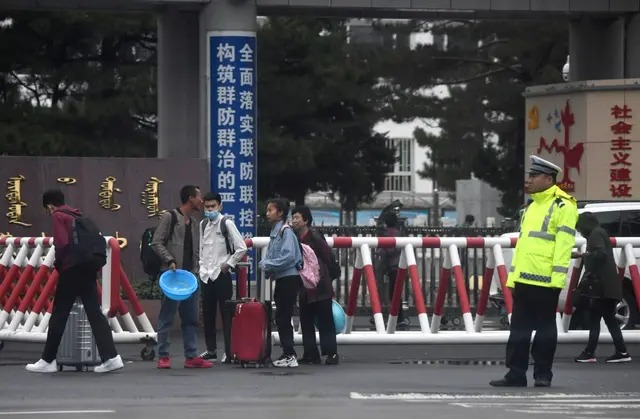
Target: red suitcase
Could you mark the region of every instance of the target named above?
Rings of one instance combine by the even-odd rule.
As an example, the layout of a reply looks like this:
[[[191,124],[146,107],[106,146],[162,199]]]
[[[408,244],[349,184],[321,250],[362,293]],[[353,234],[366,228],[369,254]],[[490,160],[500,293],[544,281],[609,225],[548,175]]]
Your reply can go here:
[[[245,299],[237,303],[233,317],[231,321],[230,357],[233,362],[238,363],[243,367],[250,365],[257,367],[268,366],[271,362],[271,303],[270,301],[261,302],[254,299]]]

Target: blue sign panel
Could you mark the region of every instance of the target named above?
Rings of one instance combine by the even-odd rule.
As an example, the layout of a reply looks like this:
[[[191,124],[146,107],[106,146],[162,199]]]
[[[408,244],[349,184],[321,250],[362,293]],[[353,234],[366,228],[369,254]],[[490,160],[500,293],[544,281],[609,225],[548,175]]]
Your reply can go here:
[[[220,193],[223,201],[223,212],[233,218],[241,234],[246,238],[251,238],[256,234],[257,172],[257,106],[256,34],[251,32],[221,31],[208,33],[209,41],[209,131],[210,145],[209,153],[210,163],[211,189]]]

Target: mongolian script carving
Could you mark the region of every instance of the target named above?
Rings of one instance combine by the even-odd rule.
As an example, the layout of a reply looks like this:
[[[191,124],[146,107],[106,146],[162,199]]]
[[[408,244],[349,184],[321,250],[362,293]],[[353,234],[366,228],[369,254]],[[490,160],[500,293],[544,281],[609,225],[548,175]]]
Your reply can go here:
[[[120,209],[122,205],[114,203],[114,192],[122,193],[121,189],[115,187],[116,178],[112,176],[107,176],[100,186],[100,191],[98,195],[100,198],[99,203],[101,208],[113,211],[116,211]]]
[[[70,177],[59,177],[61,178],[57,178],[57,182],[63,184],[67,185],[71,185],[77,183],[77,179]]]
[[[161,215],[165,211],[160,209],[159,200],[159,185],[164,182],[156,177],[152,177],[145,183],[145,190],[141,194],[141,204],[146,208],[149,219],[150,218]]]
[[[23,175],[10,177],[7,182],[7,194],[5,195],[9,205],[7,214],[6,214],[9,224],[14,224],[26,227],[32,226],[32,224],[23,221],[23,208],[28,205],[22,201],[21,190],[21,186],[25,179]]]
[[[114,236],[118,242],[119,243],[119,247],[122,249],[126,248],[128,244],[128,240],[124,237],[120,237],[118,231],[116,231]]]

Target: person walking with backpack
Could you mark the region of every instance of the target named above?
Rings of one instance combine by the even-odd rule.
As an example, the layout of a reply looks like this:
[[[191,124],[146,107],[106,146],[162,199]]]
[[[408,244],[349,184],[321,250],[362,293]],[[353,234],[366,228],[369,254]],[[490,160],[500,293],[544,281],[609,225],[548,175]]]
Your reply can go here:
[[[44,192],[42,199],[43,206],[51,218],[51,226],[55,249],[55,259],[54,266],[59,275],[45,346],[40,360],[33,364],[28,364],[25,369],[30,372],[51,373],[58,371],[56,357],[70,312],[77,297],[81,299],[94,336],[103,363],[93,369],[96,373],[106,373],[123,368],[124,364],[115,347],[111,330],[107,320],[101,311],[96,280],[99,268],[106,262],[106,242],[92,222],[84,218],[80,211],[65,204],[65,197],[63,191],[55,189]],[[79,225],[86,227],[87,235],[83,234],[82,238],[87,237],[87,243],[74,243],[72,236],[81,236],[73,228]],[[105,252],[103,262],[98,254],[98,263],[92,260],[92,253],[84,250],[98,247],[96,254],[101,252],[99,240],[103,241]]]
[[[304,289],[299,292],[300,314],[300,319],[302,331],[304,352],[298,363],[309,364],[321,364],[321,355],[327,357],[325,361],[326,365],[335,365],[339,364],[337,349],[336,333],[332,307],[334,294],[333,281],[339,274],[339,268],[327,243],[323,236],[309,227],[313,221],[311,212],[308,206],[296,206],[292,211],[292,226],[298,235],[300,242],[310,246],[317,257],[320,269],[320,279],[315,289]],[[316,345],[315,323],[316,317],[318,321],[318,328],[320,339],[321,354]],[[334,267],[337,267],[337,275]],[[333,270],[333,275],[329,270]]]
[[[185,185],[180,192],[181,206],[162,215],[153,236],[152,248],[162,261],[161,270],[163,272],[169,269],[174,270],[178,268],[197,274],[199,269],[199,225],[193,215],[201,211],[202,199],[200,189],[194,185]],[[184,368],[211,368],[213,363],[198,356],[197,347],[197,336],[199,303],[199,292],[197,291],[190,298],[180,301],[171,300],[163,296],[159,316],[157,337],[159,358],[157,364],[158,369],[171,369],[169,334],[176,312],[180,314],[185,359]]]
[[[205,217],[200,224],[200,249],[199,270],[202,287],[203,318],[206,350],[201,356],[205,360],[217,359],[216,325],[216,313],[219,307],[221,315],[225,315],[223,308],[225,302],[231,299],[233,292],[231,272],[241,260],[247,252],[247,247],[242,236],[231,218],[221,215],[222,209],[222,200],[219,193],[208,192],[204,198]],[[228,348],[229,342],[225,342],[225,347]]]
[[[303,286],[299,272],[302,268],[302,257],[298,240],[293,230],[286,223],[290,205],[288,200],[281,198],[267,200],[266,217],[271,226],[270,239],[264,258],[258,263],[260,268],[275,281],[274,300],[276,304],[276,324],[283,353],[278,359],[273,362],[274,367],[298,367],[297,357],[294,347],[294,333],[291,321],[298,293]]]
[[[588,343],[585,349],[574,361],[581,363],[596,363],[595,350],[599,341],[601,319],[603,319],[613,340],[616,352],[606,359],[606,363],[615,363],[628,362],[632,360],[628,353],[620,327],[615,317],[617,303],[622,300],[622,280],[618,272],[614,257],[613,250],[607,231],[601,227],[595,215],[589,212],[585,212],[579,215],[576,228],[587,241],[586,253],[573,252],[572,257],[584,259],[585,273],[582,280],[591,280],[593,287],[593,295],[586,296],[585,300],[590,302],[589,306],[584,308],[589,310],[590,331]]]

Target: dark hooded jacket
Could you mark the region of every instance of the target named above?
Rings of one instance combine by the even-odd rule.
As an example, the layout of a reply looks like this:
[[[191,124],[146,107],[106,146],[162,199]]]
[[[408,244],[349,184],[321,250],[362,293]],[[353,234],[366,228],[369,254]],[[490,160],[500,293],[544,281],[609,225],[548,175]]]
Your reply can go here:
[[[600,286],[600,293],[599,297],[614,299],[618,301],[622,299],[622,281],[619,275],[613,254],[613,250],[609,236],[605,229],[601,227],[596,217],[591,212],[586,212],[579,215],[576,228],[587,241],[587,252],[584,257],[585,272],[591,273],[599,282]]]

